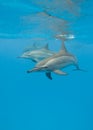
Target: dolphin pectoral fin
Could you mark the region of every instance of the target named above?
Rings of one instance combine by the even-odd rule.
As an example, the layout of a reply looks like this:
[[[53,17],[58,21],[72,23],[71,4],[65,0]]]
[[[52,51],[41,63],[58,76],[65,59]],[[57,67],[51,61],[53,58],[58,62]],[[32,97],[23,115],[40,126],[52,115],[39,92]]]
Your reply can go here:
[[[51,80],[52,80],[51,73],[52,72],[46,72],[46,76]]]
[[[60,70],[55,70],[53,71],[55,74],[62,75],[67,75],[67,73]]]

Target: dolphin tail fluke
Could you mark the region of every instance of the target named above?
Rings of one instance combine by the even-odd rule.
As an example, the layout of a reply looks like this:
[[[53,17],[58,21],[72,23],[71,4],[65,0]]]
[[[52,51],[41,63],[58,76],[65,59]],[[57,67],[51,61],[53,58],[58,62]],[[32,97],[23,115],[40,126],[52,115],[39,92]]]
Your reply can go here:
[[[79,71],[88,72],[85,70],[80,68],[79,65],[76,64],[75,67],[76,65],[76,69],[73,69],[73,71]]]
[[[79,69],[75,68],[77,69],[73,69],[73,71],[79,71],[86,72],[88,71],[83,69],[77,68]]]
[[[51,73],[52,72],[46,72],[46,76],[51,80],[52,80]]]

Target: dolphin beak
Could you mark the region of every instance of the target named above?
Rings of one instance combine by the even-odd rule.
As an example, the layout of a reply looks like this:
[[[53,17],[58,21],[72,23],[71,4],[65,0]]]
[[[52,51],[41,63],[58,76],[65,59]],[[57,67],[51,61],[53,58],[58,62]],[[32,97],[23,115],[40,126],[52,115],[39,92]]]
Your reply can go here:
[[[41,70],[40,68],[35,68],[31,70],[26,71],[28,72],[27,73],[35,72]]]
[[[27,73],[36,72],[37,71],[41,71],[47,68],[48,67],[38,67],[40,68],[36,67],[32,69],[27,71]]]

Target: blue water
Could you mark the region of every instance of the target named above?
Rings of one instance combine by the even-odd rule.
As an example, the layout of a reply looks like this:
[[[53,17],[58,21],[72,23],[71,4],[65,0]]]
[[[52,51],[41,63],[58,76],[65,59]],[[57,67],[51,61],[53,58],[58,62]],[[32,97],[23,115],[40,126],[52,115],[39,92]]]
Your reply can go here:
[[[27,74],[26,71],[34,66],[34,63],[28,60],[22,59],[18,59],[17,56],[21,55],[24,48],[30,45],[35,40],[40,40],[43,36],[43,41],[45,44],[44,37],[49,43],[50,49],[59,51],[60,45],[60,41],[55,41],[51,34],[48,36],[48,33],[44,34],[35,34],[29,32],[28,28],[33,29],[30,25],[26,24],[27,23],[23,24],[23,20],[22,17],[33,14],[42,10],[41,6],[39,7],[32,2],[34,1],[26,0],[22,0],[24,1],[18,0],[0,0],[0,130],[93,130],[93,35],[92,37],[93,31],[93,8],[92,10],[93,1],[91,0],[83,2],[81,6],[81,14],[77,19],[77,16],[69,17],[69,22],[74,20],[74,24],[71,24],[71,28],[75,34],[76,38],[73,40],[66,43],[67,48],[74,54],[76,55],[79,61],[80,68],[87,70],[88,72],[72,71],[72,67],[67,68],[63,71],[68,72],[68,76],[60,76],[53,74],[53,81],[47,79],[44,73],[37,73]],[[64,18],[68,19],[67,15],[64,14]]]

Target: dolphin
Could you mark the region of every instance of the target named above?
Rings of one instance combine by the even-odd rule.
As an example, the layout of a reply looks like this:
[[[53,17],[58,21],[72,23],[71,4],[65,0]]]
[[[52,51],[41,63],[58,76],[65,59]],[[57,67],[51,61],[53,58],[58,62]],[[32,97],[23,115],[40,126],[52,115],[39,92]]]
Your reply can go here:
[[[75,66],[77,70],[80,70],[79,67],[77,59],[75,56],[68,52],[64,43],[64,41],[63,39],[61,50],[57,53],[52,56],[45,59],[37,63],[35,67],[32,69],[27,71],[27,73],[36,72],[45,72],[47,77],[51,80],[52,80],[51,72],[53,72],[59,75],[67,75],[67,73],[62,71],[61,69],[62,69],[68,66],[73,65]]]
[[[20,58],[24,58],[32,60],[34,62],[38,62],[53,55],[54,54],[56,53],[54,52],[49,50],[48,44],[47,43],[44,47],[40,48],[39,48],[34,45],[34,48],[28,49],[20,56]]]

